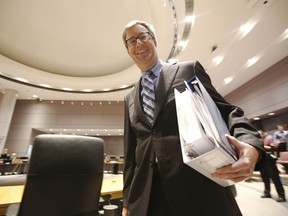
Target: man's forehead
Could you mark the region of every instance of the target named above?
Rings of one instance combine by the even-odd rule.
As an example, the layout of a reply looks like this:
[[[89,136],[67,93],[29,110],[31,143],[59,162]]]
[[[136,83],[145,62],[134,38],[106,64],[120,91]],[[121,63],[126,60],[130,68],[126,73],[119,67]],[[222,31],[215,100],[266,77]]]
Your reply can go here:
[[[128,29],[126,33],[126,38],[129,38],[130,35],[134,35],[140,32],[146,32],[147,30],[144,26],[137,24],[139,25],[136,25]]]

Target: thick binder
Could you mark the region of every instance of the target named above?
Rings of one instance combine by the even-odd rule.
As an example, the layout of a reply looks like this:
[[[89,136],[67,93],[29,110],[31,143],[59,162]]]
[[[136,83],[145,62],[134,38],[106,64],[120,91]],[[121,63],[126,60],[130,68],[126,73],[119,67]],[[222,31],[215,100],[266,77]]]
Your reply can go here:
[[[234,184],[234,182],[229,180],[224,180],[212,177],[211,175],[217,168],[236,162],[237,158],[234,147],[229,143],[224,134],[229,134],[229,131],[216,105],[198,78],[195,76],[189,81],[185,82],[187,89],[181,93],[176,89],[174,90],[179,130],[183,160],[183,162],[215,182],[225,187]]]

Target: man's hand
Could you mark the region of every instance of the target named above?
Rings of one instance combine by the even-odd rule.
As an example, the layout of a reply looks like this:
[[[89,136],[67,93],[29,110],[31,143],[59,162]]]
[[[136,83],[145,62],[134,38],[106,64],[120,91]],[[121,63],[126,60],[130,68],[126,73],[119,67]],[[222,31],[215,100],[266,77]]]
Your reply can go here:
[[[212,175],[214,177],[222,179],[231,180],[235,182],[235,183],[250,178],[253,174],[254,168],[259,156],[259,154],[258,150],[254,147],[246,143],[242,142],[238,140],[234,137],[229,135],[226,135],[226,137],[231,144],[236,148],[238,155],[239,158],[237,162],[217,169]]]

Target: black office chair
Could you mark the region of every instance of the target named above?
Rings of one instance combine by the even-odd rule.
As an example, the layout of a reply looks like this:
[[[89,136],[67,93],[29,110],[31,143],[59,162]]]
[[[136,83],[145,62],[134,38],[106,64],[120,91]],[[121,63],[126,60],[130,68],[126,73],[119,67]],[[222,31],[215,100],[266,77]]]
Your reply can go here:
[[[103,177],[104,153],[104,141],[100,138],[66,135],[38,135],[35,139],[30,160],[26,183],[22,199],[18,213],[18,216],[93,216],[98,215],[98,205]]]

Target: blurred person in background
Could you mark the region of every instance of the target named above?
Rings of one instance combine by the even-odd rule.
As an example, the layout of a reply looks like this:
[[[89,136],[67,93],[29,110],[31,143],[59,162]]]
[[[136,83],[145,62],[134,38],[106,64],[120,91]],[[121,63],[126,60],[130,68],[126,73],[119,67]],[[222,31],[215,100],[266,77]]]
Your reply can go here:
[[[272,180],[276,189],[278,196],[276,199],[277,202],[284,202],[286,201],[284,188],[281,181],[276,163],[277,158],[273,153],[272,155],[271,149],[273,149],[273,146],[271,148],[271,143],[273,144],[273,139],[271,135],[267,132],[263,132],[261,131],[259,132],[262,138],[264,143],[264,147],[266,151],[267,155],[265,158],[264,166],[263,167],[260,171],[261,177],[264,184],[264,194],[260,197],[263,198],[272,198],[270,191],[271,190],[270,183],[270,179]]]
[[[281,152],[287,151],[286,142],[286,137],[288,133],[287,130],[284,130],[283,125],[277,125],[277,131],[273,133],[275,134],[273,135],[274,143],[275,147],[276,145],[277,151],[277,156],[279,159],[280,155],[280,151]]]

